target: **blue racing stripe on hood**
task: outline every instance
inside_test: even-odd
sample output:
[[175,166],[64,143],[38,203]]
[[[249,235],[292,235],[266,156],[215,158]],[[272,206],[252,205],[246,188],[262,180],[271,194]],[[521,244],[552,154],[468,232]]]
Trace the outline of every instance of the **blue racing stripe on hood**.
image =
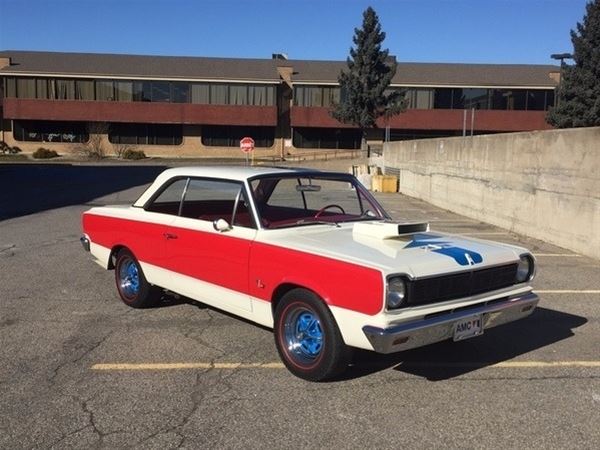
[[445,241],[442,236],[422,234],[415,234],[412,241],[407,244],[404,248],[422,248],[426,250],[453,258],[458,264],[464,266],[477,264],[483,262],[483,257],[479,253],[463,248],[454,246],[451,241]]

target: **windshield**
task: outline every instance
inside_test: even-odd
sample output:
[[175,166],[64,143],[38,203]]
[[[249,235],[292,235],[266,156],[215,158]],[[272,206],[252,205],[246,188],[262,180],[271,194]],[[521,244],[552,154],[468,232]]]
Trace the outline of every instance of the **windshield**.
[[357,183],[355,178],[351,176],[321,176],[312,174],[308,176],[280,177],[266,177],[253,180],[250,184],[257,209],[263,227],[269,229],[325,223],[334,225],[343,222],[384,219],[388,217],[384,210],[362,186]]

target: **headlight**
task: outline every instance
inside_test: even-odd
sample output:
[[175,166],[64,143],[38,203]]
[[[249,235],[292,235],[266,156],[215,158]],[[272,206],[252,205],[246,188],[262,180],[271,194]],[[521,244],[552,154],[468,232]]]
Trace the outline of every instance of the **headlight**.
[[388,309],[395,309],[399,308],[403,304],[406,297],[406,284],[405,280],[401,277],[395,277],[388,279],[386,301],[386,305]]
[[529,255],[521,255],[519,265],[518,264],[516,279],[517,283],[521,283],[529,281],[533,278],[534,272],[534,265],[533,258]]

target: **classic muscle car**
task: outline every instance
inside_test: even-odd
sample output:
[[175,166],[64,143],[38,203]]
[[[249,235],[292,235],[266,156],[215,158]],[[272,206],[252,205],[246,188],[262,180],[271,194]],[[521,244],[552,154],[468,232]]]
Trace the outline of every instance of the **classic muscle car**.
[[396,352],[450,339],[457,341],[480,335],[487,329],[531,315],[539,300],[529,283],[534,276],[534,258],[527,250],[514,246],[430,231],[427,223],[394,222],[375,199],[352,175],[303,169],[252,167],[190,167],[165,170],[133,205],[94,207],[83,214],[83,245],[104,269],[114,269],[117,291],[124,304],[138,308],[155,305],[165,289],[274,329],[275,345],[286,367],[298,377],[315,381],[338,376],[348,365],[353,347],[384,353]]

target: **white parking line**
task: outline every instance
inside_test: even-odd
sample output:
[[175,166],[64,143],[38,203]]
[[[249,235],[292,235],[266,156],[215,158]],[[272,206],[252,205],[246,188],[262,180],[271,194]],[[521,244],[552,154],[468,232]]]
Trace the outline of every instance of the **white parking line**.
[[476,223],[481,223],[481,222],[474,220],[455,220],[437,219],[433,219],[435,220],[430,220],[430,222],[441,223],[451,223],[464,224],[468,226],[473,224]]
[[539,290],[535,289],[533,290],[537,293],[544,294],[600,294],[600,290]]
[[485,366],[486,362],[480,362],[430,362],[411,362],[401,363],[399,366],[433,368],[478,368],[482,366],[493,368],[511,368],[515,369],[524,368],[545,368],[568,367],[584,367],[591,368],[600,367],[600,361],[508,361],[495,363]]
[[575,254],[553,253],[534,253],[533,255],[536,257],[562,257],[560,258],[567,257],[573,257],[577,258],[581,257],[581,255]]
[[510,233],[508,232],[470,232],[468,233],[460,233],[460,234],[468,236],[479,236],[479,235],[483,236],[490,235],[490,236],[495,235],[510,235]]
[[[186,363],[141,363],[137,364],[127,363],[109,363],[95,364],[90,368],[95,371],[152,371],[173,370],[206,369],[232,370],[241,369],[282,369],[286,367],[281,362],[259,363],[231,363],[190,362]],[[524,368],[542,368],[575,367],[593,368],[600,367],[600,361],[509,361],[494,363],[489,363],[484,361],[478,362],[441,362],[437,363],[429,362],[409,362],[401,363],[401,366],[419,367],[452,368],[460,367],[471,368],[502,368],[511,368],[515,369]]]

